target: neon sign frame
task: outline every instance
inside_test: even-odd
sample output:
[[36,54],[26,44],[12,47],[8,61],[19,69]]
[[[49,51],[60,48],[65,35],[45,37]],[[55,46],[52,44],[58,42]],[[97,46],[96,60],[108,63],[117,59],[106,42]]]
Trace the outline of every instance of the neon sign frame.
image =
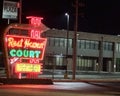
[[[45,25],[41,23],[41,20],[44,19],[40,17],[37,21],[37,19],[38,17],[29,16],[26,18],[30,20],[30,24],[10,24],[5,30],[3,35],[3,39],[4,45],[3,49],[5,57],[5,65],[7,76],[7,78],[11,78],[11,70],[10,66],[16,64],[22,64],[20,65],[25,64],[31,64],[29,65],[34,64],[31,66],[35,66],[36,65],[37,67],[37,64],[40,64],[41,67],[43,65],[40,63],[43,59],[46,45],[47,39],[45,38],[41,38],[40,33],[41,35],[41,32],[47,31],[49,28],[45,26]],[[22,62],[22,58],[23,60],[24,58],[24,57],[16,57],[12,56],[11,59],[11,61],[9,60],[10,56],[8,55],[11,55],[7,52],[10,50],[12,50],[12,48],[19,49],[19,48],[21,49],[23,48],[24,50],[23,46],[18,46],[19,44],[17,46],[13,45],[14,46],[10,45],[9,44],[8,49],[6,45],[7,45],[7,44],[7,37],[12,37],[20,39],[20,38],[31,39],[33,40],[33,44],[35,44],[36,41],[42,40],[46,43],[42,44],[44,45],[44,48],[41,50],[43,51],[41,56],[42,57],[38,59],[33,57],[34,58],[25,58],[25,59],[28,59],[28,63]],[[24,30],[28,30],[30,32],[28,36],[17,36],[17,35],[15,36],[8,33],[10,29],[13,29],[11,28],[15,29]],[[16,65],[14,67],[16,71],[15,72],[17,76],[17,74],[19,75],[18,77],[19,79],[20,75],[19,73],[23,73],[21,71],[17,71],[16,68],[17,68]],[[26,49],[30,49],[29,48],[32,50],[38,50],[41,48],[37,47],[39,48],[32,47],[32,49],[30,46]],[[34,73],[34,74],[38,73],[36,74],[40,73],[37,71],[38,72],[34,72],[30,71],[32,72],[25,72],[28,73],[28,77]],[[38,41],[36,44],[40,45],[39,44]],[[21,43],[24,41],[19,42]],[[16,51],[14,50],[13,50],[14,52]],[[21,52],[20,49],[19,52]],[[39,72],[41,70],[40,68]],[[39,23],[37,22],[40,21]],[[19,54],[20,56],[20,53]]]
[[[39,60],[43,60],[44,55],[46,46],[47,39],[45,38],[35,39],[30,37],[20,36],[10,35],[6,35],[6,44],[9,50],[10,50],[12,51],[8,53],[10,54],[15,53],[18,48],[19,50],[19,53],[19,54],[24,55],[21,53],[20,52],[23,50],[24,50],[28,52],[25,53],[29,52],[27,51],[28,48],[30,52],[30,49],[33,50],[32,52],[31,50],[31,54],[32,54],[29,58],[36,58],[34,57],[41,59]],[[13,54],[15,55],[10,57],[22,57],[22,56],[20,56]],[[35,51],[36,52],[36,56],[33,56],[34,53],[33,52]],[[40,53],[41,52],[39,57],[38,57],[39,53],[38,52],[40,49]],[[23,58],[27,58],[28,57],[24,56],[23,57]],[[33,46],[32,44],[33,42]],[[22,49],[21,51],[20,48],[21,49]]]

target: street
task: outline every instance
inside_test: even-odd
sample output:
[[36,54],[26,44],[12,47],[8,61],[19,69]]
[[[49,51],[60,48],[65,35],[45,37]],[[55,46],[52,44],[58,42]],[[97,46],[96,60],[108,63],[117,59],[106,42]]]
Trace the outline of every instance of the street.
[[31,85],[33,84],[25,85],[27,84],[23,85],[0,85],[0,96],[63,96],[67,95],[72,96],[120,96],[120,83],[103,83],[87,82],[54,82],[54,84],[52,85]]

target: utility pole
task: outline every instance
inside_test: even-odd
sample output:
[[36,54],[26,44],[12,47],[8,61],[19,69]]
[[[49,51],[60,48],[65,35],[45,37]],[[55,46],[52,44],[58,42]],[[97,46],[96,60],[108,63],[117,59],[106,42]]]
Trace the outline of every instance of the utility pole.
[[22,21],[22,0],[20,0],[19,3],[19,22],[21,25]]
[[76,13],[75,20],[75,30],[73,40],[73,75],[72,79],[75,80],[76,79],[75,75],[76,77],[76,67],[77,53],[77,36],[78,22],[78,0],[76,0],[75,8],[76,10],[75,15]]
[[68,74],[67,70],[68,62],[68,53],[69,41],[69,14],[67,13],[64,14],[67,16],[67,35],[66,40],[67,38],[66,47],[66,68],[64,78],[67,79],[68,79]]

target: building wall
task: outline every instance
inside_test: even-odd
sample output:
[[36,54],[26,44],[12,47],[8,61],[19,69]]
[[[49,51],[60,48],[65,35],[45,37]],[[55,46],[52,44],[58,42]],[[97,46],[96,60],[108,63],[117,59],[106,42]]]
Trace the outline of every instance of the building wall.
[[[77,60],[76,69],[79,71],[98,71],[115,72],[119,72],[120,70],[120,42],[120,38],[117,36],[101,34],[96,34],[84,32],[78,32],[77,35]],[[59,66],[55,68],[63,68],[63,71],[65,67],[66,69],[66,63],[67,65],[67,70],[72,70],[72,66],[73,42],[73,32],[75,31],[69,31],[68,49],[67,64],[66,61],[66,50],[67,42],[66,35],[67,37],[67,32],[68,31],[64,30],[51,29],[51,30],[44,32],[43,36],[45,36],[49,39],[48,40],[45,56],[49,58],[54,58],[54,64],[51,63],[51,66],[56,65],[54,66]],[[45,62],[46,67],[48,64],[45,58],[46,64]],[[115,42],[115,46],[114,48],[114,44]],[[102,45],[102,46],[99,45],[103,44]],[[100,43],[101,42],[103,43]],[[61,66],[63,67],[60,67]]]

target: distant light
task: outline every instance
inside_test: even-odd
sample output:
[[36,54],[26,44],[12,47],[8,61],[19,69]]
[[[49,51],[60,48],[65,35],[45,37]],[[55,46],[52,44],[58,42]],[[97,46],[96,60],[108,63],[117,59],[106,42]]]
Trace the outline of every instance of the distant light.
[[0,52],[0,55],[4,53]]
[[116,68],[116,65],[114,65],[114,68]]
[[52,30],[55,30],[55,28],[52,28]]
[[57,54],[53,56],[60,58],[58,57],[64,57],[62,53],[61,54]]
[[120,35],[116,35],[119,36],[120,36]]
[[77,33],[77,36],[81,35]]
[[67,13],[65,13],[65,16],[69,16],[69,14]]

